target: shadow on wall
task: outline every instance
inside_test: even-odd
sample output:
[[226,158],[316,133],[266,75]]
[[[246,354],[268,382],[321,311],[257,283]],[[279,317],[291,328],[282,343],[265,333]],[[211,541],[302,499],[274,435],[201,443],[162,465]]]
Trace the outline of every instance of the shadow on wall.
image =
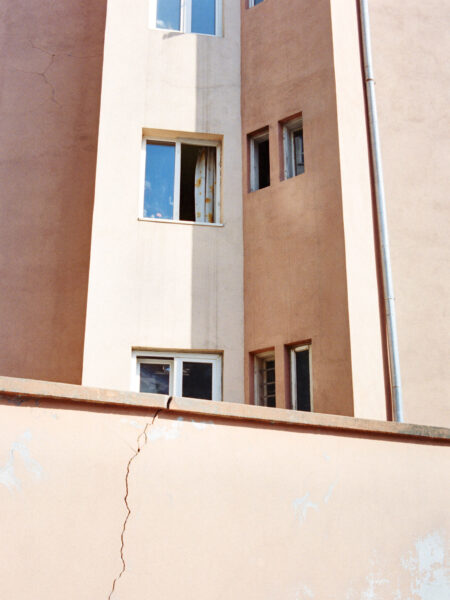
[[220,184],[215,189],[216,194],[220,194],[220,214],[215,214],[213,220],[221,226],[192,226],[192,285],[191,336],[192,348],[224,351],[223,372],[223,400],[243,403],[243,251],[242,228],[242,182],[240,96],[240,7],[237,2],[236,6],[225,6],[226,37],[197,35],[197,79],[195,128],[197,132],[214,134],[222,137],[220,150],[221,162]]

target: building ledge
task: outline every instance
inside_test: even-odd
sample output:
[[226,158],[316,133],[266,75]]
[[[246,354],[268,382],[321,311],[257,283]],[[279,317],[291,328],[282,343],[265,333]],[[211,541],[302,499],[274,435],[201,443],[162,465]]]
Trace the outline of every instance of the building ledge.
[[432,440],[450,443],[450,428],[403,423],[389,422],[334,415],[262,407],[236,403],[218,402],[153,394],[144,394],[128,391],[113,390],[37,380],[4,377],[0,377],[0,397],[7,399],[17,398],[21,400],[60,401],[71,403],[121,407],[165,411],[169,413],[194,415],[203,417],[236,420],[263,425],[288,426],[294,428],[306,428],[310,430],[337,431],[348,435],[355,434],[359,435],[404,438],[414,438],[426,441]]

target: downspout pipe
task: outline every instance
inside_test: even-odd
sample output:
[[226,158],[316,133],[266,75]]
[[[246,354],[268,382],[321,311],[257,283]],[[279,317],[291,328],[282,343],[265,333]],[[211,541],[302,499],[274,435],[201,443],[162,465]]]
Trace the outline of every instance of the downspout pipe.
[[387,330],[387,338],[394,421],[403,422],[403,412],[402,391],[399,356],[395,304],[387,223],[385,194],[381,154],[379,130],[375,91],[375,84],[372,57],[369,14],[368,5],[368,0],[359,0],[364,64],[365,82],[369,121],[369,135],[371,147],[372,163],[375,188],[375,196],[377,209],[381,256]]

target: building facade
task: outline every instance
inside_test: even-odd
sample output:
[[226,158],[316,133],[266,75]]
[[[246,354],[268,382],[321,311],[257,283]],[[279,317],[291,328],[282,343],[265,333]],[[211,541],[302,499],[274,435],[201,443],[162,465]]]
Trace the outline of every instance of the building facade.
[[[382,420],[392,418],[386,326],[362,58],[359,3],[347,0],[237,2],[229,0],[166,2],[155,0],[61,3],[57,9],[47,0],[35,0],[26,4],[4,1],[2,27],[4,65],[1,76],[2,170],[1,268],[2,272],[0,373],[8,376],[204,398]],[[447,106],[450,74],[442,57],[450,15],[443,5],[369,0],[393,271],[396,293],[405,421],[448,426],[448,297],[448,176],[449,134],[442,125]]]

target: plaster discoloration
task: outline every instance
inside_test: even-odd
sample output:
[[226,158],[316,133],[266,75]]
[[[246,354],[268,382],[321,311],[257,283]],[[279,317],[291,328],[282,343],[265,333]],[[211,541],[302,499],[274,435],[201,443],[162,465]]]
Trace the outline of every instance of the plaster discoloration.
[[42,476],[43,470],[42,466],[32,457],[27,446],[28,442],[32,439],[32,435],[30,431],[26,431],[19,437],[17,441],[12,444],[9,453],[9,457],[4,467],[0,468],[0,484],[4,485],[10,491],[17,491],[21,489],[21,483],[15,472],[16,457],[19,456],[27,470],[33,475],[35,480],[39,480]]
[[195,428],[199,430],[203,430],[211,426],[214,426],[214,423],[211,421],[205,422],[207,421],[197,421],[193,419],[191,419],[191,423],[193,424]]
[[379,588],[388,584],[389,584],[389,580],[372,573],[366,577],[367,585],[366,589],[361,596],[362,600],[380,600],[385,597],[385,589],[381,590]]
[[327,492],[323,499],[324,503],[328,503],[333,493],[336,486],[336,482],[333,482],[329,487]]
[[295,600],[309,600],[314,598],[314,594],[310,587],[304,584],[301,584],[298,589],[295,596]]
[[435,531],[424,537],[417,540],[415,544],[415,549],[402,559],[402,567],[409,572],[411,576],[411,593],[421,600],[442,600],[450,597],[450,583],[449,570],[445,563],[445,540],[443,535],[439,531]]
[[319,506],[310,500],[310,494],[308,491],[303,497],[295,499],[293,505],[295,514],[300,523],[303,523],[306,519],[308,511],[311,509],[318,511],[319,510]]

